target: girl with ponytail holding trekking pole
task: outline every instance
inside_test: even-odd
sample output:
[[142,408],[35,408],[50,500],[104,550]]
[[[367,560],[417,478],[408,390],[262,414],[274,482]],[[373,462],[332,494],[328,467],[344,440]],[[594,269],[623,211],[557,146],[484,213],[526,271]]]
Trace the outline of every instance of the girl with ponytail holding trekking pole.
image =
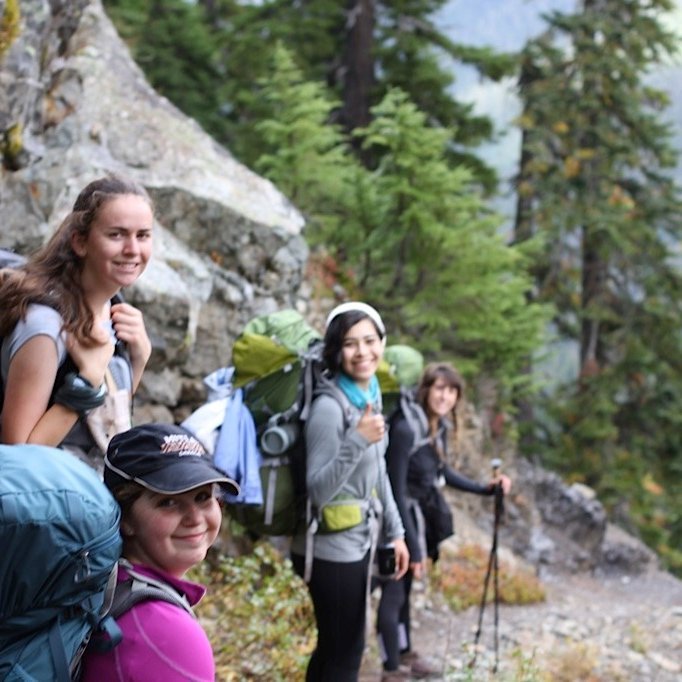
[[34,443],[66,448],[94,467],[101,470],[107,436],[129,427],[131,400],[152,350],[140,311],[116,298],[122,288],[134,283],[145,269],[151,256],[153,217],[151,201],[145,189],[137,183],[115,176],[107,176],[91,182],[80,192],[72,209],[47,244],[20,268],[4,271],[0,281],[0,340],[0,386],[4,399],[0,406],[0,443]]
[[424,369],[413,400],[395,413],[390,422],[390,437],[386,455],[387,467],[396,501],[404,524],[410,557],[410,570],[399,581],[381,581],[382,591],[377,616],[377,625],[384,670],[382,681],[387,682],[414,678],[441,677],[441,670],[433,667],[412,648],[410,633],[410,594],[413,579],[421,579],[425,574],[427,557],[437,562],[439,543],[454,533],[452,512],[438,489],[443,485],[480,495],[493,495],[499,485],[504,495],[509,492],[511,480],[502,474],[487,484],[479,484],[454,471],[446,462],[448,431],[457,429],[456,405],[463,395],[464,385],[462,378],[452,365],[445,363],[432,363]]
[[377,311],[365,303],[349,302],[336,307],[327,318],[323,356],[328,373],[320,379],[305,427],[307,492],[312,509],[313,533],[301,533],[292,540],[292,560],[297,573],[306,579],[313,603],[317,626],[317,645],[307,667],[306,682],[353,682],[357,680],[364,651],[370,563],[378,542],[393,544],[394,578],[399,579],[407,571],[409,558],[405,543],[403,526],[392,494],[384,460],[387,438],[376,371],[385,346],[385,328]]

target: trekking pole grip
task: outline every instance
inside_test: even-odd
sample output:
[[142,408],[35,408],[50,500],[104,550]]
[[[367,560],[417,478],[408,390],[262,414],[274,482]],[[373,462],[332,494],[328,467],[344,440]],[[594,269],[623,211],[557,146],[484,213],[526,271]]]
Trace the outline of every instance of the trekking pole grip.
[[500,520],[504,512],[504,492],[502,482],[500,479],[500,472],[502,464],[501,459],[496,458],[491,461],[491,466],[493,473],[493,479],[496,480],[494,486],[495,508],[495,513],[496,521]]

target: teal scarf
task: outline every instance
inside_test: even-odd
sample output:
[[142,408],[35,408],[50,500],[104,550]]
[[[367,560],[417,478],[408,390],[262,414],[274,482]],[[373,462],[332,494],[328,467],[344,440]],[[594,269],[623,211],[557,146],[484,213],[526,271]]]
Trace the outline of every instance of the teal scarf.
[[368,404],[374,405],[378,407],[380,404],[380,389],[378,380],[375,375],[370,380],[368,389],[364,390],[345,373],[340,372],[335,380],[337,384],[352,404],[360,410],[364,410]]

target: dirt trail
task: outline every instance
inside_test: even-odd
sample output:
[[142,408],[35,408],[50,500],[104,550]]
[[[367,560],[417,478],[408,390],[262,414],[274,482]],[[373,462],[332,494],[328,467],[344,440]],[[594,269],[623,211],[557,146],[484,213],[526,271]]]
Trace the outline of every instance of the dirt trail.
[[[494,606],[486,606],[476,666],[473,673],[466,667],[472,656],[466,650],[474,641],[480,609],[474,608],[453,616],[437,594],[417,593],[413,595],[414,617],[413,640],[417,649],[443,668],[442,680],[533,680],[609,682],[680,682],[682,678],[682,582],[661,571],[652,570],[644,575],[633,577],[600,578],[588,575],[548,576],[542,579],[548,594],[544,603],[527,606],[499,606],[499,663],[497,677],[490,674],[494,659]],[[381,675],[376,646],[372,642],[363,666],[362,681],[379,680]]]

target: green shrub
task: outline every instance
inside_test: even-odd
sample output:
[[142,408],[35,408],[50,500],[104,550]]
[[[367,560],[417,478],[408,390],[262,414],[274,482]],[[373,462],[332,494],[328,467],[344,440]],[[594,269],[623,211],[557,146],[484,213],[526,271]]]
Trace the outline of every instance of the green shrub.
[[0,23],[0,60],[4,56],[18,36],[20,32],[20,22],[21,16],[19,0],[6,0],[4,11]]
[[210,639],[216,660],[217,678],[222,682],[237,680],[304,680],[307,661],[315,644],[314,615],[305,584],[293,571],[290,560],[284,558],[269,543],[257,543],[252,553],[234,558],[222,557],[216,562],[205,562],[191,573],[190,578],[208,585],[208,593],[195,610]]
[[[460,611],[472,606],[480,604],[483,594],[484,583],[490,554],[478,545],[464,545],[455,554],[442,556],[431,575],[432,586],[442,592],[453,611]],[[545,590],[535,575],[528,570],[511,568],[506,562],[498,559],[499,601],[506,604],[527,604],[545,600]],[[493,575],[490,575],[487,597],[490,602],[494,596]]]

